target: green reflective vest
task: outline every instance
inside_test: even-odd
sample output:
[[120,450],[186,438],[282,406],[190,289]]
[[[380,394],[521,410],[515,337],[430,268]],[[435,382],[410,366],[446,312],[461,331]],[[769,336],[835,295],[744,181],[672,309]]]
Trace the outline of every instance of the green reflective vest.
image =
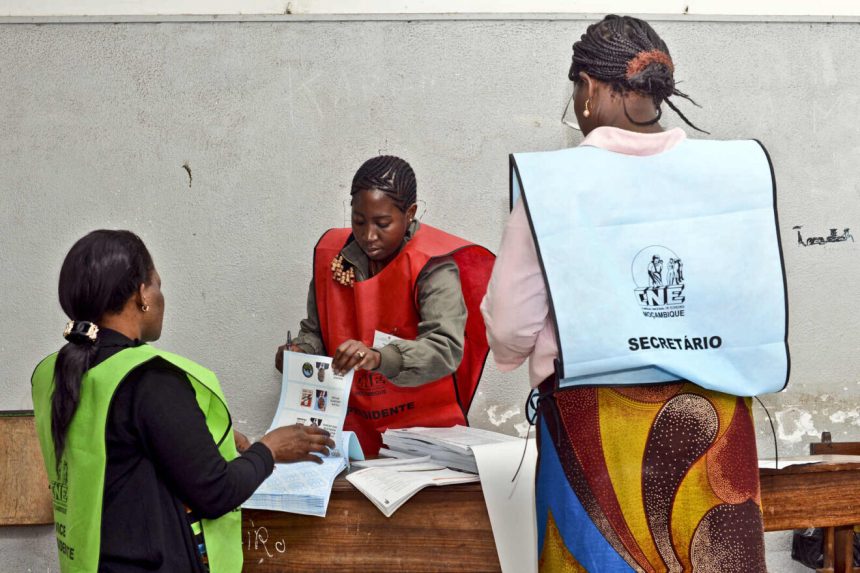
[[[124,349],[86,372],[82,380],[79,405],[68,428],[65,450],[58,466],[56,461],[51,432],[51,400],[54,386],[53,381],[57,353],[50,355],[37,366],[32,379],[32,393],[37,431],[52,493],[56,535],[62,573],[96,572],[99,564],[102,506],[106,460],[105,434],[107,417],[114,392],[127,375],[137,367],[159,356],[185,372],[195,391],[197,402],[206,419],[207,426],[222,456],[228,461],[237,457],[230,416],[217,378],[213,372],[183,357],[144,345]],[[219,518],[197,522],[202,526],[211,573],[229,573],[241,571],[243,558],[241,534],[241,514],[238,508]]]

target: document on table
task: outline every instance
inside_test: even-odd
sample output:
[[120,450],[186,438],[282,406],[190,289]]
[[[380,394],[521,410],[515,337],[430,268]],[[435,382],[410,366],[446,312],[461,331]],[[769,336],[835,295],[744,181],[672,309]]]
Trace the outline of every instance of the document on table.
[[325,516],[334,479],[348,466],[345,457],[324,456],[322,465],[311,462],[300,462],[288,464],[276,464],[273,472],[242,506],[246,508],[279,511],[323,517]]
[[[523,451],[526,446],[523,439],[518,439],[514,442],[506,442],[473,446],[473,450],[489,515],[501,567],[503,573],[537,573],[537,531],[535,509],[535,477],[537,454],[536,443],[533,438],[528,440],[524,459]],[[517,473],[522,458],[522,465]],[[512,482],[515,473],[517,478]]]
[[425,461],[415,464],[369,467],[349,474],[345,477],[374,504],[388,518],[409,499],[422,489],[429,486],[439,486],[474,482],[479,480],[478,476],[445,468]]
[[430,455],[415,457],[402,457],[380,458],[369,460],[358,461],[351,463],[352,467],[366,468],[373,467],[393,467],[418,464],[421,463],[432,463]]

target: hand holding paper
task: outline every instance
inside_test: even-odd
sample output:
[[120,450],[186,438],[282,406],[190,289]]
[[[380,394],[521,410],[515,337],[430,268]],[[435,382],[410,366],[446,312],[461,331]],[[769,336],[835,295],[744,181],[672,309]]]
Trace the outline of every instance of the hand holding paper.
[[333,358],[332,367],[336,374],[342,375],[353,369],[374,370],[380,366],[381,356],[378,351],[368,347],[360,341],[356,340],[347,340],[338,347]]
[[322,459],[314,453],[327,454],[329,450],[335,448],[335,443],[328,431],[314,425],[297,424],[277,428],[266,434],[260,441],[271,450],[276,463],[285,463],[301,461],[310,461],[316,463],[322,463]]
[[364,459],[352,432],[342,432],[353,374],[352,370],[343,376],[335,375],[331,358],[287,351],[283,353],[283,377],[281,394],[270,431],[261,441],[279,441],[268,445],[276,454],[276,461],[290,461],[296,463],[277,463],[273,473],[242,506],[248,508],[275,510],[320,516],[325,515],[333,483],[336,477],[348,464],[347,455]]

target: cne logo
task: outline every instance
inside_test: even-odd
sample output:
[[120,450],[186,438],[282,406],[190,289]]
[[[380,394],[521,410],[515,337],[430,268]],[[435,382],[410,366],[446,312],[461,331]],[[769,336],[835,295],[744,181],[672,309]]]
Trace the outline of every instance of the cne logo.
[[653,245],[640,250],[634,258],[631,269],[633,280],[637,287],[634,291],[644,316],[652,318],[671,318],[684,316],[685,288],[685,280],[682,259],[671,249],[658,245]]
[[51,480],[50,485],[54,507],[62,513],[65,513],[68,502],[69,489],[68,482],[68,463],[64,458],[58,468],[56,480]]
[[353,381],[353,387],[357,395],[366,396],[372,396],[384,394],[387,390],[387,379],[377,372],[365,371],[362,376],[356,376]]

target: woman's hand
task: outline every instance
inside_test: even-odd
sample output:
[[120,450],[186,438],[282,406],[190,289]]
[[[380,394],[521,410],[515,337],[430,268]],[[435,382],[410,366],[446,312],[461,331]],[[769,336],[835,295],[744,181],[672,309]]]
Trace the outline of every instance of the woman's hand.
[[234,439],[236,448],[239,453],[245,452],[251,445],[249,439],[242,433],[234,429]]
[[314,425],[307,426],[299,424],[280,427],[262,437],[260,441],[271,450],[275,463],[285,463],[303,461],[311,461],[317,463],[322,463],[321,459],[312,453],[322,453],[327,454],[329,448],[335,448],[335,443],[330,437],[329,432]]
[[334,355],[332,365],[333,370],[335,374],[340,375],[344,374],[353,368],[358,368],[368,370],[374,370],[379,367],[381,360],[380,352],[368,347],[361,342],[356,340],[347,340],[339,346]]
[[295,352],[302,352],[304,351],[294,343],[289,346],[286,344],[279,346],[276,352],[276,356],[275,363],[276,368],[279,372],[283,372],[283,359],[284,351],[288,350]]

